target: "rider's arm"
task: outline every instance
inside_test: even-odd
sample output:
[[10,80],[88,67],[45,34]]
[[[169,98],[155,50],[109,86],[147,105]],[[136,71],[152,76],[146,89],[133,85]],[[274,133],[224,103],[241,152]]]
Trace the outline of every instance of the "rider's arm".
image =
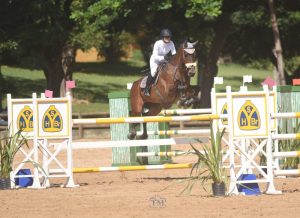
[[164,60],[164,56],[159,55],[158,52],[159,45],[159,41],[156,41],[153,48],[153,53],[152,54],[154,58],[155,61],[160,61]]
[[169,42],[171,43],[171,51],[172,55],[175,55],[176,53],[176,51],[173,41]]

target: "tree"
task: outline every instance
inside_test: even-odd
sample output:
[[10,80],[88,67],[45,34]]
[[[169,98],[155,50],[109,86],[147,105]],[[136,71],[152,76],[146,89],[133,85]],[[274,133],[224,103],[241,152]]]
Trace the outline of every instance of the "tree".
[[16,0],[12,1],[2,1],[1,9],[5,12],[0,19],[5,23],[5,33],[14,39],[18,44],[18,53],[20,60],[24,57],[33,57],[35,64],[42,67],[46,78],[46,89],[52,90],[55,96],[65,95],[64,93],[60,93],[61,87],[65,87],[65,80],[68,80],[72,78],[72,71],[69,69],[74,62],[75,50],[72,46],[70,38],[74,24],[70,17],[72,0],[58,0],[36,1],[29,1]]
[[[278,61],[274,52],[274,39],[272,24],[270,21],[270,13],[268,1],[251,1],[252,4],[245,5],[242,10],[233,14],[233,25],[235,30],[230,35],[223,50],[223,55],[227,55],[231,56],[234,62],[238,62],[244,64],[248,64],[266,69],[271,69],[272,64],[276,70]],[[284,66],[283,70],[287,84],[291,84],[291,79],[295,77],[299,79],[300,75],[299,67],[300,43],[296,39],[300,37],[299,31],[297,31],[300,27],[300,2],[291,0],[278,0],[276,3],[277,27],[280,32],[280,40],[282,49],[282,56],[284,56]],[[276,84],[281,84],[278,80]],[[281,79],[282,82],[285,79]]]
[[274,55],[276,58],[276,63],[277,63],[275,67],[275,79],[277,84],[280,85],[285,85],[284,69],[284,65],[282,52],[282,48],[280,38],[279,30],[277,21],[276,17],[276,13],[274,7],[274,1],[272,0],[268,0],[269,8],[270,12],[271,22],[274,38],[274,42],[275,46],[274,51]]
[[[157,38],[161,29],[167,27],[172,29],[175,41],[182,42],[189,32],[194,39],[201,39],[203,47],[201,52],[202,56],[199,62],[204,62],[204,79],[201,84],[203,94],[201,99],[204,107],[210,104],[210,94],[210,90],[212,86],[213,77],[217,74],[217,61],[223,44],[227,34],[221,31],[226,31],[231,28],[224,28],[224,24],[229,25],[228,19],[224,19],[227,15],[217,18],[221,13],[222,4],[223,0],[213,0],[201,1],[197,0],[185,1],[173,1],[169,0],[165,1],[154,0],[133,0],[129,1],[124,0],[112,1],[105,0],[93,3],[90,5],[82,4],[73,12],[72,17],[84,27],[88,24],[89,28],[81,28],[84,32],[96,32],[108,30],[114,28],[128,31],[135,35],[142,49],[145,60],[148,64],[152,48],[151,45]],[[201,26],[206,30],[203,35],[199,34]],[[82,13],[82,5],[84,8],[87,13]],[[214,33],[213,37],[208,34]],[[213,32],[216,30],[217,34]]]

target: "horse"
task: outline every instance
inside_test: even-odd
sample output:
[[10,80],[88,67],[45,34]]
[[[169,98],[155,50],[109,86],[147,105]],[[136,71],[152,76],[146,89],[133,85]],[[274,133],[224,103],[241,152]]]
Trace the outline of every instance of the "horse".
[[[180,99],[178,103],[181,105],[185,105],[188,100],[190,105],[193,92],[190,86],[190,78],[195,75],[196,63],[197,58],[195,48],[196,42],[192,43],[185,41],[180,47],[175,55],[173,55],[169,61],[158,67],[158,70],[156,82],[152,84],[150,96],[145,96],[141,83],[148,78],[143,77],[133,83],[130,93],[130,99],[131,109],[130,116],[155,116],[159,114],[161,110],[170,108],[176,100]],[[139,123],[132,123],[130,132],[128,134],[128,139],[134,139],[136,136],[136,127]],[[143,123],[143,132],[140,138],[145,139],[148,137],[146,123]]]

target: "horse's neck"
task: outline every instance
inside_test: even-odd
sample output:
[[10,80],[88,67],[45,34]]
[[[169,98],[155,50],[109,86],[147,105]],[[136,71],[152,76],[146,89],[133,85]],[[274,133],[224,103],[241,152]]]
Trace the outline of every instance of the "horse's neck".
[[171,59],[169,63],[173,65],[175,67],[180,67],[183,63],[183,61],[182,52],[180,48],[179,50],[173,58]]

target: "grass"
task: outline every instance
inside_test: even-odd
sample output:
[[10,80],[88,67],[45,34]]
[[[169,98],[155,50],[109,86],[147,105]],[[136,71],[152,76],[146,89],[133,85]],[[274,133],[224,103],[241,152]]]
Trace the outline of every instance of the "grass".
[[[131,83],[144,74],[140,72],[145,68],[145,63],[141,59],[141,55],[139,52],[135,52],[132,60],[113,63],[98,62],[88,63],[77,63],[75,67],[73,78],[76,82],[76,87],[73,92],[74,99],[80,99],[80,101],[74,101],[73,112],[108,112],[108,93],[116,91],[122,91],[126,90],[127,83]],[[42,70],[31,70],[6,66],[2,66],[1,70],[3,74],[13,98],[30,98],[33,92],[40,93],[44,92],[46,82]],[[249,90],[256,90],[261,86],[260,84],[271,72],[263,70],[259,70],[245,67],[237,64],[219,65],[219,72],[218,76],[224,76],[224,84],[232,86],[232,90],[238,90],[242,83],[243,75],[253,74],[253,82],[248,85]],[[225,85],[220,85],[219,90],[225,90]],[[4,97],[3,104],[6,105],[6,100]],[[193,82],[195,85],[195,78]]]

